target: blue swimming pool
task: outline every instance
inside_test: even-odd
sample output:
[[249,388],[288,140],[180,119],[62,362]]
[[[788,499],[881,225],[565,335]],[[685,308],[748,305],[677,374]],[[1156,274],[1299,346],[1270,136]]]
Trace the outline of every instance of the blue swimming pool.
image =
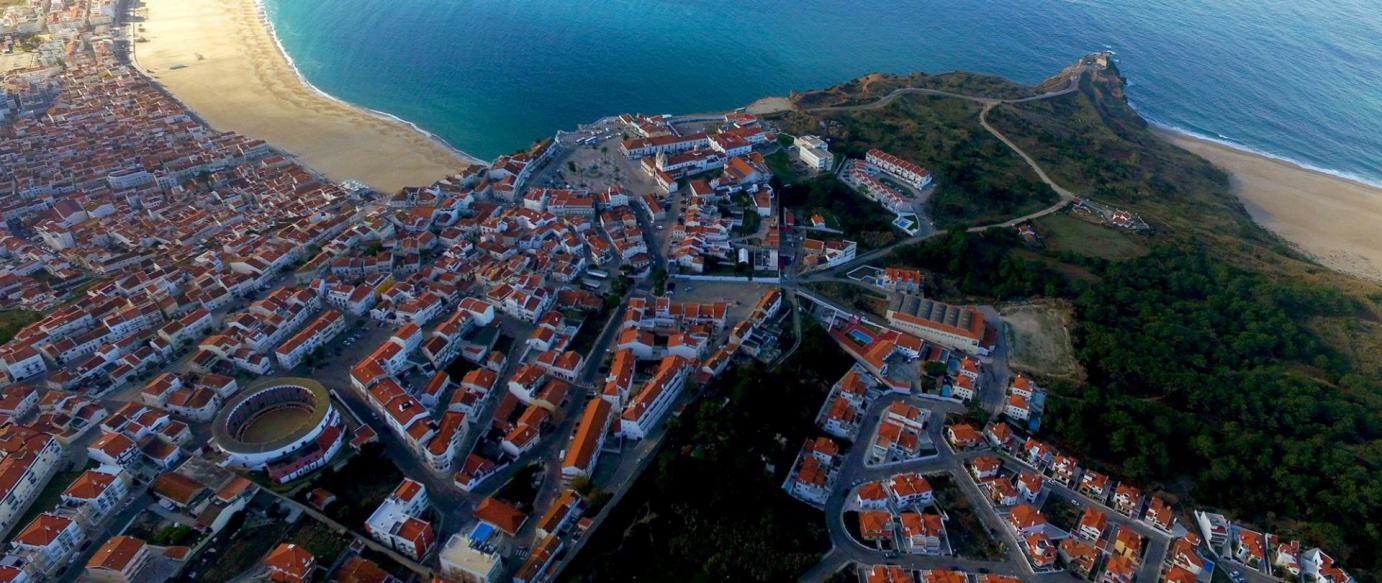
[[854,340],[862,345],[869,345],[873,340],[872,336],[858,329],[854,329],[847,334]]

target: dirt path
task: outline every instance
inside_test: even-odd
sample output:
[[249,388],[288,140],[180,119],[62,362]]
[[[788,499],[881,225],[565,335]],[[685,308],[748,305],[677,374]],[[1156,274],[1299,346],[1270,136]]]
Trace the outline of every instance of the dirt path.
[[874,110],[886,107],[902,95],[913,94],[932,95],[967,100],[985,105],[986,109],[995,105],[1006,104],[1014,104],[1047,99],[1068,94],[1076,90],[1078,86],[1079,75],[1083,73],[1085,69],[1079,69],[1077,73],[1073,74],[1069,79],[1067,87],[1058,91],[1048,92],[1033,96],[1015,99],[1002,99],[989,97],[969,95],[927,88],[906,87],[896,89],[874,101],[869,103],[843,106],[825,106],[807,109],[803,111],[818,111],[833,112]]
[[[979,120],[982,127],[1023,159],[1043,183],[1049,186],[1060,197],[1056,203],[1037,211],[998,223],[978,226],[967,229],[968,232],[979,232],[996,227],[1009,227],[1054,213],[1062,209],[1077,197],[1075,193],[1056,183],[1035,160],[1016,144],[987,122],[987,114],[998,105],[1034,101],[1069,94],[1077,88],[1079,75],[1083,73],[1082,68],[1079,73],[1073,74],[1067,87],[1059,91],[1045,93],[1035,96],[1013,100],[979,97],[922,88],[899,88],[871,103],[852,106],[815,108],[806,111],[856,111],[883,108],[901,95],[912,93],[922,93],[968,100],[984,104]],[[817,275],[827,275],[846,271],[900,247],[913,244],[949,232],[944,230],[938,230],[927,236],[911,237],[862,255],[845,264],[803,277],[803,281],[815,280]]]

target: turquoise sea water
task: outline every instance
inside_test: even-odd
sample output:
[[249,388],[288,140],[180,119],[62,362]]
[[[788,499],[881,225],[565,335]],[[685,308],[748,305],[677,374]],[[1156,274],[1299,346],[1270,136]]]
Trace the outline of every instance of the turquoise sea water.
[[680,113],[729,109],[763,96],[831,85],[870,72],[973,70],[1034,84],[1091,50],[1112,49],[1132,84],[1128,92],[1135,107],[1152,121],[1375,183],[1382,183],[1382,0],[481,0],[262,0],[286,51],[309,82],[336,97],[409,120],[467,152],[488,159],[603,115],[625,112]]

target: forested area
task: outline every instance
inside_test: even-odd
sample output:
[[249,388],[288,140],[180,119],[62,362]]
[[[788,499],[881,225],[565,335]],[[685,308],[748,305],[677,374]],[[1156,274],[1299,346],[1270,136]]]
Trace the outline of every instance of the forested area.
[[806,329],[799,349],[776,370],[753,363],[734,370],[717,380],[668,427],[670,432],[658,455],[567,571],[573,581],[791,581],[815,564],[829,548],[822,513],[783,493],[781,485],[804,440],[820,434],[812,421],[830,386],[848,369],[851,360],[814,323]]
[[1078,323],[1075,336],[1077,355],[1090,374],[1087,386],[1056,388],[1044,425],[1061,446],[1105,463],[1122,478],[1187,494],[1194,503],[1222,508],[1231,516],[1325,548],[1357,570],[1375,566],[1382,525],[1382,449],[1382,389],[1376,380],[1350,373],[1347,362],[1320,343],[1301,323],[1315,316],[1353,316],[1360,306],[1332,288],[1275,282],[1210,257],[1203,247],[1159,245],[1146,257],[1105,265],[1101,280],[1075,297]]
[[1039,260],[1020,257],[1011,252],[1023,244],[1014,230],[1009,228],[992,228],[980,234],[957,231],[916,244],[899,248],[888,257],[887,265],[919,268],[932,273],[930,295],[944,297],[965,296],[989,298],[1002,300],[1036,296],[1056,297],[1066,295],[1077,285]]
[[[982,233],[953,233],[895,251],[888,263],[927,270],[934,295],[966,298],[1018,299],[1038,296],[1071,298],[1074,304],[1076,355],[1088,372],[1088,383],[1079,387],[1055,385],[1044,423],[1046,437],[1089,462],[1135,483],[1160,487],[1186,504],[1213,506],[1240,520],[1323,547],[1359,570],[1375,566],[1382,521],[1357,519],[1382,513],[1382,385],[1353,371],[1348,360],[1321,342],[1305,324],[1313,318],[1368,318],[1359,302],[1328,285],[1278,281],[1218,259],[1202,243],[1159,243],[1144,257],[1113,261],[1064,253],[1021,253],[1022,243],[1009,228]],[[1091,273],[1089,280],[1072,280],[1050,266],[1062,263]]]

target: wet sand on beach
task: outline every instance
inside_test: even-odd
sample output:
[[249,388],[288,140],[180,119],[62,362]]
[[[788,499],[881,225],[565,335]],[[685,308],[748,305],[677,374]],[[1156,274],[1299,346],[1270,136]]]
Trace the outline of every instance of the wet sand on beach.
[[136,63],[212,126],[264,140],[298,157],[306,165],[334,180],[356,179],[388,193],[407,185],[423,186],[463,168],[474,161],[405,123],[326,97],[304,83],[278,46],[256,0],[143,0],[147,19],[136,35],[147,40],[135,43]]
[[1302,167],[1291,163],[1176,132],[1157,130],[1163,138],[1208,160],[1231,174],[1234,190],[1254,220],[1331,269],[1382,282],[1382,188]]

